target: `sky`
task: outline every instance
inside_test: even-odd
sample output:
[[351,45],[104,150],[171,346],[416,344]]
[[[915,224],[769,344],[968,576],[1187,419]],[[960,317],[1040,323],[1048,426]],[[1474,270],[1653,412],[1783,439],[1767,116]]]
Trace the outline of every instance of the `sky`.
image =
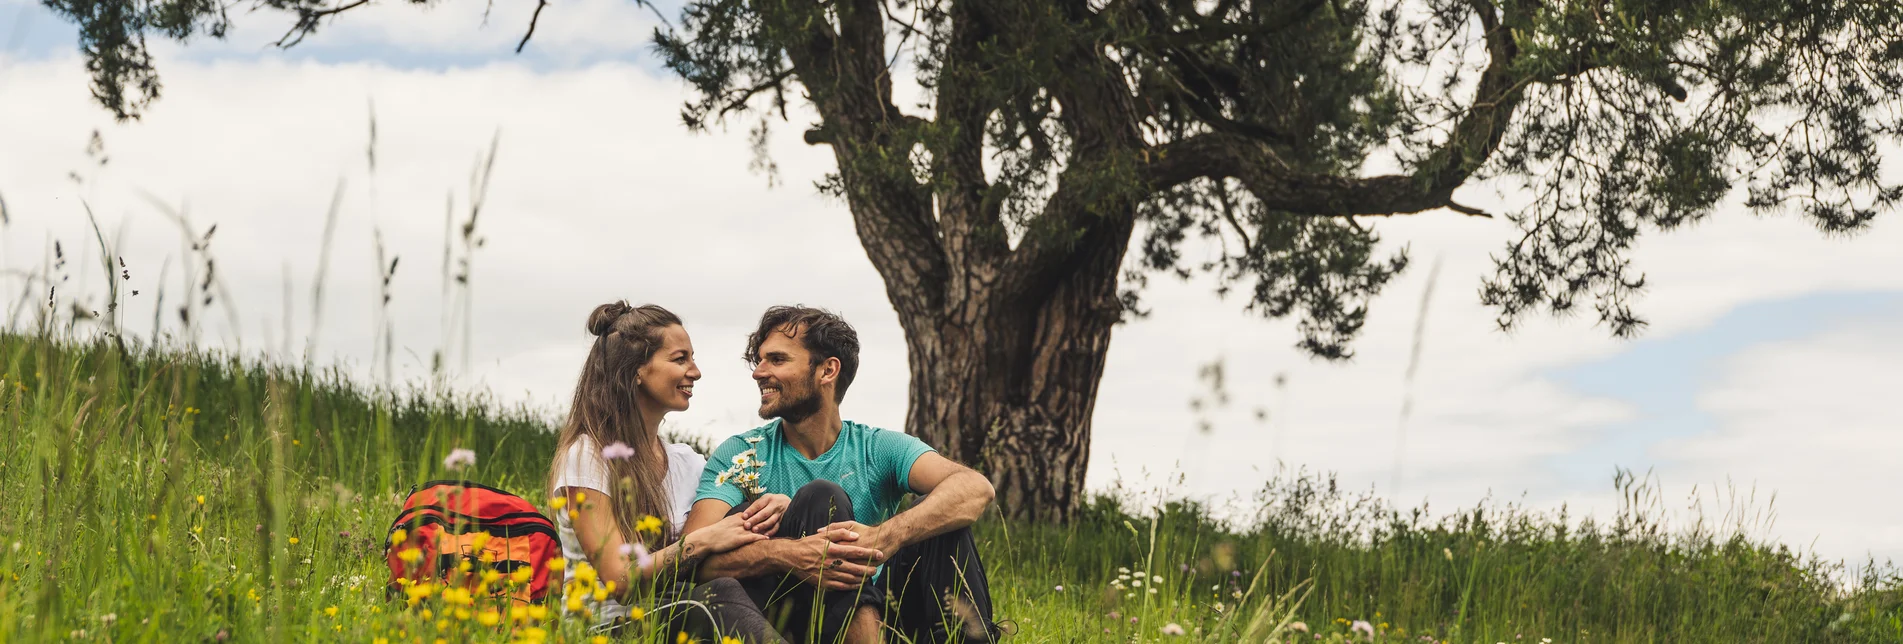
[[[459,387],[552,410],[569,394],[590,339],[583,324],[593,306],[617,299],[664,304],[686,319],[704,374],[692,408],[669,419],[678,431],[721,437],[756,425],[755,390],[739,357],[746,332],[767,305],[797,302],[834,308],[859,329],[865,348],[846,416],[883,427],[902,427],[907,373],[902,333],[842,204],[819,196],[811,186],[833,163],[827,150],[801,144],[802,113],[773,133],[778,185],[753,171],[744,128],[694,135],[679,124],[685,88],[660,70],[646,44],[655,16],[623,0],[551,3],[523,55],[513,54],[533,2],[472,3],[368,4],[287,52],[269,47],[289,23],[265,12],[238,15],[230,40],[153,44],[166,93],[141,121],[120,125],[91,100],[72,27],[29,0],[0,0],[0,190],[10,223],[0,228],[0,294],[10,306],[46,298],[18,277],[47,263],[54,240],[70,255],[59,301],[99,305],[105,288],[86,208],[116,242],[139,291],[124,312],[132,334],[150,333],[157,294],[180,301],[181,233],[160,207],[186,211],[198,230],[218,224],[212,247],[238,328],[211,311],[206,344],[294,360],[314,332],[318,357],[368,379],[379,298],[376,239],[401,262],[389,285],[398,381],[422,377],[434,352],[448,345]],[[1438,212],[1373,221],[1390,249],[1408,248],[1416,263],[1376,300],[1352,362],[1317,362],[1296,350],[1293,321],[1262,319],[1215,295],[1210,280],[1154,277],[1144,298],[1155,314],[1116,329],[1094,419],[1089,484],[1243,504],[1281,464],[1336,474],[1345,486],[1445,512],[1487,501],[1605,516],[1617,508],[1614,471],[1649,473],[1677,521],[1722,520],[1725,509],[1747,508],[1753,532],[1832,559],[1903,558],[1903,512],[1864,499],[1903,486],[1903,411],[1891,399],[1903,375],[1903,214],[1891,213],[1854,238],[1828,238],[1795,216],[1755,216],[1732,203],[1690,230],[1645,236],[1633,256],[1652,286],[1636,304],[1652,323],[1639,339],[1616,340],[1588,317],[1535,317],[1504,333],[1477,295],[1491,259],[1516,234],[1510,223]],[[498,148],[472,258],[467,356],[444,314],[445,212],[467,219],[473,169],[494,140]],[[340,195],[321,318],[311,307],[326,211]],[[1220,360],[1230,404],[1192,410],[1206,391],[1198,369]],[[1504,185],[1476,184],[1457,193],[1463,203],[1495,207],[1514,198]],[[1417,323],[1426,328],[1417,377],[1404,379]],[[85,149],[96,129],[108,161],[101,166]]]

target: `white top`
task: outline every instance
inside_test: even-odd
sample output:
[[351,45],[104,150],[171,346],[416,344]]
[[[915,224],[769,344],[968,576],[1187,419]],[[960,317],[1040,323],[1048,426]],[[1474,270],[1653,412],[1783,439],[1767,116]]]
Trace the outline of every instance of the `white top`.
[[[677,534],[683,526],[707,459],[686,444],[666,444],[667,470],[663,480],[671,505],[668,519]],[[568,449],[566,458],[560,462],[560,470],[554,476],[554,488],[584,488],[606,500],[612,487],[612,477],[593,440],[586,436],[578,436]],[[572,580],[576,563],[588,561],[565,510],[555,513],[558,535],[564,557],[569,563],[564,568],[564,583]],[[612,599],[597,604],[591,597],[584,599],[599,623],[626,616],[629,610]]]

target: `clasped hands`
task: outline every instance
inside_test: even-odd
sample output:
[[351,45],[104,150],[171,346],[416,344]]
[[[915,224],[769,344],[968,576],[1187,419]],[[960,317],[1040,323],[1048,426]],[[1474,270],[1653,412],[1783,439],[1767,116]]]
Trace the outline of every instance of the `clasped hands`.
[[880,530],[876,526],[868,527],[850,520],[829,525],[812,535],[798,540],[800,559],[793,572],[804,581],[827,590],[852,590],[869,582],[887,555]]

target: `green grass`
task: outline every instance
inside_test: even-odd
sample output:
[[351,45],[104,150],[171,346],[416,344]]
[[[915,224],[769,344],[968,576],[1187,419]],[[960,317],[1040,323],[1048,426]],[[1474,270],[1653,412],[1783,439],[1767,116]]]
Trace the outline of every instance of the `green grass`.
[[[383,533],[410,484],[443,475],[440,459],[455,446],[474,449],[479,465],[457,475],[498,485],[538,502],[553,438],[543,417],[479,398],[381,393],[354,385],[334,372],[311,373],[208,355],[0,334],[0,631],[0,641],[434,641],[504,641],[526,637],[528,625],[488,630],[435,606],[431,618],[384,599]],[[1218,522],[1206,508],[1178,502],[1153,512],[1116,493],[1098,496],[1070,526],[1019,525],[988,518],[978,528],[999,610],[1023,642],[1170,640],[1162,630],[1172,622],[1188,633],[1180,640],[1219,641],[1263,640],[1288,609],[1310,632],[1280,631],[1276,641],[1343,641],[1353,620],[1370,621],[1380,641],[1523,642],[1903,642],[1903,591],[1886,569],[1868,566],[1855,573],[1746,536],[1733,526],[1668,528],[1643,484],[1625,479],[1629,509],[1601,523],[1488,506],[1438,518],[1392,511],[1377,499],[1345,493],[1325,476],[1292,475],[1265,484],[1253,515]],[[552,640],[586,641],[580,622],[539,623]]]

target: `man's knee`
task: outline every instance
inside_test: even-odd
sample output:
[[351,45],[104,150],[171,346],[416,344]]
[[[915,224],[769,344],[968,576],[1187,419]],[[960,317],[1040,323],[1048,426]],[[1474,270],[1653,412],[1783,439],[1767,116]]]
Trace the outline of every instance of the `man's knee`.
[[[818,479],[810,482],[801,487],[793,497],[787,512],[791,515],[814,517],[831,517],[827,522],[849,520],[853,516],[852,501],[843,488],[831,480]],[[821,526],[813,526],[814,530]]]

